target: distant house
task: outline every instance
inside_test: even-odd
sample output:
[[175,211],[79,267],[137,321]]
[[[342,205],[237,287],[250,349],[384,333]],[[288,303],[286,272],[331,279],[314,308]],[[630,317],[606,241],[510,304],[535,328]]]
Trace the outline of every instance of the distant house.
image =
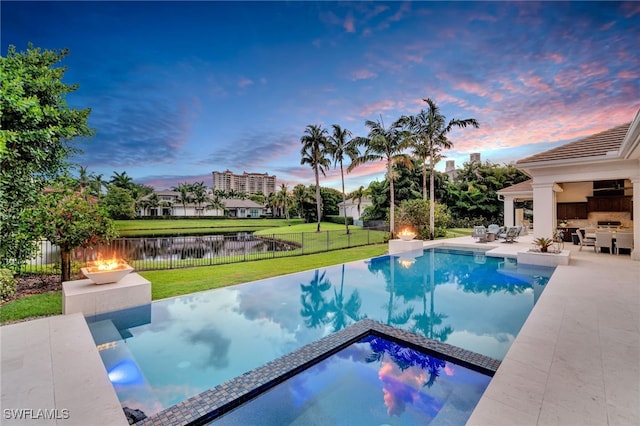
[[531,180],[497,192],[504,201],[504,225],[520,225],[518,211],[514,207],[517,201],[533,200],[534,236],[539,237],[550,237],[557,228],[577,229],[588,226],[615,226],[633,230],[634,248],[631,258],[640,261],[640,227],[637,223],[640,213],[640,109],[632,122],[622,125],[517,161],[516,166],[530,176]]
[[338,203],[339,211],[339,216],[344,216],[346,211],[346,216],[353,218],[354,222],[360,220],[365,208],[373,205],[372,201],[365,197],[360,200],[360,208],[358,211],[358,200],[351,199],[347,199],[345,204],[342,202]]
[[266,211],[266,208],[248,199],[243,200],[241,199],[223,199],[222,201],[225,206],[226,211],[225,215],[229,217],[246,218],[258,218],[264,215]]
[[257,204],[251,200],[231,199],[221,199],[226,209],[211,209],[207,207],[212,203],[210,197],[204,202],[200,204],[190,202],[183,204],[180,200],[181,195],[180,192],[169,190],[160,190],[145,196],[141,198],[137,205],[137,214],[139,217],[160,216],[217,216],[221,217],[223,216],[243,218],[248,217],[259,217],[265,214],[266,208]]

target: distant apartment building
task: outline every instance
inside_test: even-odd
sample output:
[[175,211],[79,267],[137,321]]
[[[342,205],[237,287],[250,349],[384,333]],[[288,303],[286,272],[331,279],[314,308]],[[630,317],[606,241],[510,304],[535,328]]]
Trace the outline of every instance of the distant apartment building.
[[260,192],[267,196],[276,190],[276,176],[265,173],[250,173],[244,172],[241,175],[235,174],[229,170],[223,172],[213,171],[213,190],[220,190],[229,191],[231,190],[253,194]]

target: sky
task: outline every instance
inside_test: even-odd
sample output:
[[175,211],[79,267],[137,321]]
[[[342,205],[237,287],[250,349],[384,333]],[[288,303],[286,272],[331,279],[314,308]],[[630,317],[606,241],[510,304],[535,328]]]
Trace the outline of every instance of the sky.
[[[300,165],[300,141],[307,125],[340,125],[356,136],[367,136],[366,120],[382,120],[386,126],[403,115],[417,114],[425,105],[423,98],[433,99],[447,119],[477,118],[481,128],[454,129],[448,137],[454,146],[444,154],[460,168],[473,152],[481,153],[482,161],[505,164],[633,120],[640,106],[640,2],[333,2],[329,1],[279,2],[210,1],[188,2],[149,1],[127,2],[20,2],[3,0],[0,5],[2,57],[10,44],[24,52],[29,42],[42,49],[70,49],[61,65],[68,67],[63,81],[79,85],[66,99],[73,108],[91,108],[89,123],[96,135],[75,145],[84,151],[71,161],[107,178],[124,171],[136,181],[162,190],[186,182],[202,181],[210,188],[213,170],[275,174],[279,185],[314,184],[314,173],[308,165]],[[347,192],[384,177],[384,163],[372,163],[355,169],[345,177]],[[340,170],[332,167],[320,185],[340,189]],[[444,170],[445,160],[436,169]]]

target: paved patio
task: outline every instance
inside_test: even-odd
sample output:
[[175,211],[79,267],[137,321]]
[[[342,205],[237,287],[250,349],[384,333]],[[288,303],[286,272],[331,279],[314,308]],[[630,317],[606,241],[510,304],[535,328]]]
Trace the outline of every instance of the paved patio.
[[[594,253],[593,247],[584,247],[581,252],[577,246],[565,242],[565,249],[571,249],[570,265],[558,267],[510,349],[467,424],[478,425],[640,425],[640,262],[630,260],[630,256]],[[532,235],[521,236],[517,244],[486,243],[496,255],[513,256],[520,250],[528,250],[533,239]],[[469,236],[446,242],[462,245],[477,244]]]
[[[628,255],[596,254],[590,246],[578,252],[578,247],[567,243],[564,248],[572,251],[571,265],[558,267],[469,421],[470,425],[640,425],[640,262],[631,261]],[[84,425],[89,424],[118,425],[127,423],[85,322],[80,314],[46,318],[0,327],[2,370],[2,425]],[[513,244],[494,242],[481,245],[491,247],[491,255],[515,257],[516,252],[531,247],[532,235],[526,235]],[[38,409],[55,409],[56,419],[8,419],[5,409],[31,409],[36,416]],[[470,236],[445,241],[450,244],[480,246]]]

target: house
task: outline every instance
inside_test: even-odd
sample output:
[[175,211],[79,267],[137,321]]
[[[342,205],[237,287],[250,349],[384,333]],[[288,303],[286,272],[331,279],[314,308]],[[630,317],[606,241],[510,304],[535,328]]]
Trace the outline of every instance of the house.
[[339,216],[345,216],[345,209],[346,211],[346,216],[353,218],[354,222],[359,221],[365,209],[366,208],[373,205],[372,201],[364,196],[358,203],[358,199],[347,199],[346,202],[342,202],[338,203],[339,211]]
[[517,161],[515,165],[532,179],[497,192],[504,202],[504,225],[521,225],[518,209],[513,208],[518,201],[533,200],[534,237],[549,237],[560,227],[571,229],[589,226],[619,226],[633,229],[634,249],[631,254],[632,259],[640,260],[640,206],[640,109],[633,121],[587,137]]
[[230,217],[245,218],[259,218],[265,214],[266,208],[248,199],[223,199],[222,201],[225,206],[226,212],[226,216]]

